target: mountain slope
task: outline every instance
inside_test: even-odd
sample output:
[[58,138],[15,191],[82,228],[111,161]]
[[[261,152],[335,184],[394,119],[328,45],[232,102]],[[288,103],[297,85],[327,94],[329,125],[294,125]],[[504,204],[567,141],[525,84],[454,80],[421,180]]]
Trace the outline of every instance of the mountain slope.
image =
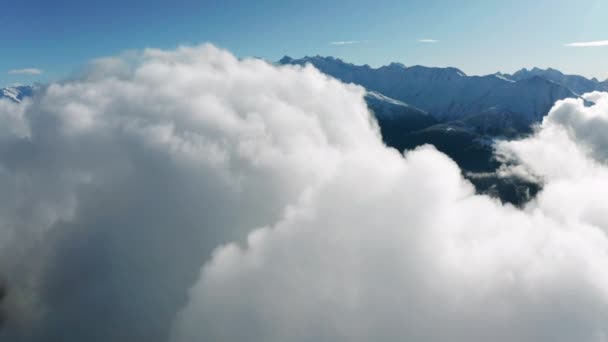
[[472,113],[464,116],[462,120],[472,127],[476,127],[478,132],[486,134],[511,136],[530,132],[530,122],[540,122],[557,100],[573,96],[570,90],[556,83],[539,76],[514,82],[507,82],[491,89],[488,93],[481,97],[463,112]]
[[389,146],[397,136],[426,128],[438,123],[437,119],[426,112],[397,100],[392,99],[375,92],[367,92],[365,96],[365,100],[377,119],[384,140]]

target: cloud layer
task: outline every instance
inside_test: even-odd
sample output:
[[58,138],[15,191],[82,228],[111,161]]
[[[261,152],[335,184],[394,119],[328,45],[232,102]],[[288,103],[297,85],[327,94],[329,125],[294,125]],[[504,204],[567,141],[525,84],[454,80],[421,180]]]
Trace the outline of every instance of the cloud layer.
[[363,99],[364,89],[326,77],[311,66],[273,66],[256,59],[238,60],[227,52],[207,45],[167,51],[151,50],[94,61],[80,78],[44,88],[39,95],[18,105],[0,99],[0,289],[1,340],[14,341],[404,341],[605,341],[608,312],[608,215],[601,195],[608,190],[608,143],[602,133],[608,125],[608,94],[586,94],[593,107],[580,100],[559,101],[533,137],[496,147],[506,164],[502,172],[543,180],[545,190],[523,210],[476,194],[454,162],[428,145],[403,155],[384,146]]

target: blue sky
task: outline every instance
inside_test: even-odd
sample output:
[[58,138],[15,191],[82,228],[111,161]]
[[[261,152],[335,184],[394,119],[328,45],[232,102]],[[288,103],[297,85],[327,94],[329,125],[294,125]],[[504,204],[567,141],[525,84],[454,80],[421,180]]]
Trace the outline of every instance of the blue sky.
[[[178,45],[210,42],[230,50],[238,56],[257,56],[277,61],[281,56],[333,55],[355,63],[376,66],[395,61],[408,65],[455,66],[470,74],[485,74],[497,71],[512,72],[522,67],[554,67],[566,72],[604,79],[608,78],[608,46],[582,47],[567,47],[564,43],[608,41],[608,0],[569,1],[565,0],[509,1],[471,0],[377,1],[319,1],[315,0],[249,1],[138,1],[100,1],[36,0],[23,2],[0,0],[0,31],[2,35],[0,55],[0,85],[54,80],[66,77],[92,58],[120,53],[125,50],[149,47],[172,48]],[[423,38],[439,42],[419,42]],[[331,42],[351,42],[351,44],[331,44]]]

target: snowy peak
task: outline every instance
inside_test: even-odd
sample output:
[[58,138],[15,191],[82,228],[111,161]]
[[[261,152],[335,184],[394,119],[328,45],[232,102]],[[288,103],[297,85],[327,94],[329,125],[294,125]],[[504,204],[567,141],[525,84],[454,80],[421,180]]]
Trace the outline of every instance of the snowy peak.
[[36,90],[40,88],[40,84],[35,84],[31,86],[15,86],[3,88],[0,88],[0,99],[5,98],[17,103],[20,103],[24,98],[32,96]]
[[6,98],[11,100],[15,102],[21,102],[20,95],[19,91],[14,87],[9,87],[7,88],[2,88],[0,91],[0,98]]

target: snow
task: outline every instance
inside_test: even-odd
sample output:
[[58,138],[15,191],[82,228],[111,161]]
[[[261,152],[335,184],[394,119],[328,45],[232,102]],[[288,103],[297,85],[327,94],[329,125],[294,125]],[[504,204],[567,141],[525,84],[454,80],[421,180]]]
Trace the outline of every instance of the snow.
[[6,97],[18,103],[22,101],[17,97],[19,96],[19,92],[16,88],[12,87],[8,87],[10,88],[4,88],[2,89],[2,93],[3,97]]
[[20,103],[24,97],[30,96],[40,88],[40,84],[35,83],[34,85],[28,86],[17,85],[9,87],[4,88],[0,88],[0,99],[6,98],[17,103]]
[[394,99],[373,91],[368,91],[365,96],[371,97],[379,101],[386,102],[394,105],[401,106],[409,107],[410,106],[405,103]]

